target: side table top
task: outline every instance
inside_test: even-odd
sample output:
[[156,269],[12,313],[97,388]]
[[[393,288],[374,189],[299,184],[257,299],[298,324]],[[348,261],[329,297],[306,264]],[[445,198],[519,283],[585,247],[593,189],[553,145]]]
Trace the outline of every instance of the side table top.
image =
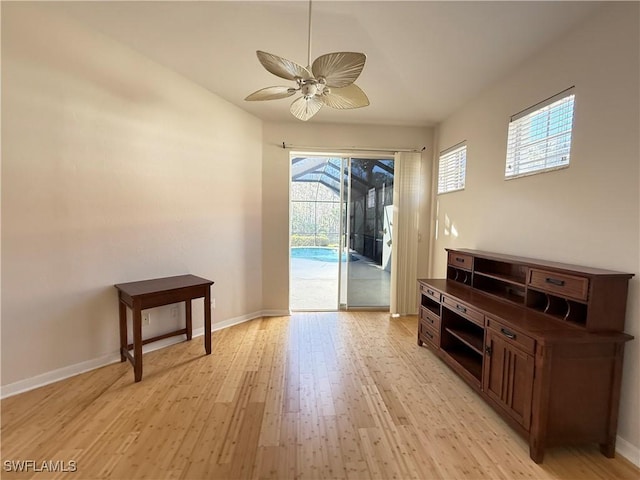
[[197,286],[211,285],[215,282],[189,274],[183,275],[132,282],[118,284],[114,285],[116,289],[132,297],[149,294]]

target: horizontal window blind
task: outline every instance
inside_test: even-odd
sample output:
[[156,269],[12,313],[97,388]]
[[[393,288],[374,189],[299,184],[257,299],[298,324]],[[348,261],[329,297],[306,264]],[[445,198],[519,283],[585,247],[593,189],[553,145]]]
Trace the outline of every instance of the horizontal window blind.
[[465,189],[466,161],[466,142],[461,143],[440,153],[439,161],[438,182],[438,194]]
[[513,178],[569,166],[572,131],[574,114],[574,97],[572,88],[514,116],[509,125],[505,174],[505,178]]

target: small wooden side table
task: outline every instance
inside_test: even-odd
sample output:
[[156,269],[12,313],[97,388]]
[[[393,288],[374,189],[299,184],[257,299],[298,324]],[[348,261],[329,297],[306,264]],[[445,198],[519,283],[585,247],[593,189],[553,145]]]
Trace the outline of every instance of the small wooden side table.
[[[181,275],[177,276],[119,284],[115,285],[119,298],[119,318],[121,363],[128,359],[133,364],[135,383],[142,380],[142,345],[173,336],[185,334],[189,341],[192,337],[192,325],[191,300],[204,297],[204,340],[206,355],[211,354],[211,306],[210,287],[215,282],[192,275]],[[143,340],[142,335],[142,310],[185,301],[186,327],[178,330]],[[133,329],[133,344],[128,344],[126,307],[132,309]],[[130,351],[133,350],[133,356]]]

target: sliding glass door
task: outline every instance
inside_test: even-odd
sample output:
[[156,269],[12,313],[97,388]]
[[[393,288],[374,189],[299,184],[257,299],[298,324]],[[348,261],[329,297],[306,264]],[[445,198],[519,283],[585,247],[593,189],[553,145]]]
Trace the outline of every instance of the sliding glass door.
[[299,154],[291,157],[290,224],[290,309],[295,310],[331,310],[353,308],[388,308],[389,302],[391,257],[391,228],[393,189],[393,158],[359,158],[347,156],[324,156]]

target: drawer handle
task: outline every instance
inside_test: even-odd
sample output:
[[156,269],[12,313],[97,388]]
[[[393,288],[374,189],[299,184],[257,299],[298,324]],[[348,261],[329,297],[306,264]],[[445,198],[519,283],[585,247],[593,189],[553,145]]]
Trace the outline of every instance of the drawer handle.
[[504,328],[501,328],[500,330],[502,334],[508,338],[513,340],[516,339],[516,334],[515,334]]
[[433,340],[434,337],[433,336],[430,332],[426,331],[423,332],[429,337],[429,338]]
[[435,292],[432,290],[427,289],[427,294],[431,296],[435,296]]
[[430,323],[434,324],[434,320],[429,317],[427,317],[427,319]]
[[468,310],[464,307],[458,304],[456,304],[456,309],[464,313],[468,312],[466,311]]
[[463,263],[465,262],[465,258],[461,257],[455,257],[455,260],[459,262]]
[[565,285],[565,281],[563,280],[555,279],[550,277],[546,277],[548,278],[545,278],[545,282],[556,286],[563,286]]

